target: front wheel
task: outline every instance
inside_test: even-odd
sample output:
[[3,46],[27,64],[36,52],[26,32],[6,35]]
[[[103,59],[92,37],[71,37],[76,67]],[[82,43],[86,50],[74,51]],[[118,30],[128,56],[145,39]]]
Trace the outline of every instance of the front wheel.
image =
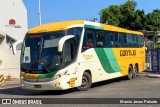
[[80,86],[76,88],[80,91],[85,91],[89,89],[91,87],[92,83],[91,75],[89,73],[85,72],[84,73],[82,77],[82,82],[81,86]]

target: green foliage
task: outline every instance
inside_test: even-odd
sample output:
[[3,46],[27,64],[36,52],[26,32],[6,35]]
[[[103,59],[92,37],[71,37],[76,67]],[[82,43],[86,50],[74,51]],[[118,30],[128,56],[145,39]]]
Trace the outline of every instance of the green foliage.
[[136,10],[137,3],[133,0],[129,0],[123,4],[119,5],[111,5],[107,8],[102,9],[99,14],[100,14],[101,18],[101,23],[105,23],[107,22],[108,24],[121,27],[133,30],[154,30],[152,31],[160,30],[160,10],[157,9],[155,10],[151,13],[145,14],[144,10]]
[[146,28],[147,30],[151,30],[155,31],[160,30],[160,10],[158,9],[154,10],[152,11],[154,12],[147,14],[147,24]]

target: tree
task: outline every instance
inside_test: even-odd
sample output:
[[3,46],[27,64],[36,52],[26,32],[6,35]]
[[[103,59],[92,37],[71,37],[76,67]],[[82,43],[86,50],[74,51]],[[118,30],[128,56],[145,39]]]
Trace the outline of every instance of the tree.
[[135,22],[132,20],[135,20],[135,9],[137,5],[137,3],[132,0],[133,1],[128,0],[127,2],[121,5],[120,6],[120,10],[122,17],[121,22],[119,26],[125,28],[130,29],[134,29],[135,27]]
[[102,9],[100,13],[101,15],[101,19],[102,17],[101,21],[102,23],[106,23],[107,22],[112,25],[117,26],[119,26],[120,22],[119,17],[120,19],[121,15],[120,11],[119,6],[115,5],[113,5],[108,8]]
[[145,30],[147,25],[147,16],[145,14],[144,10],[136,10],[135,13],[135,30]]
[[135,20],[135,8],[137,4],[132,0],[131,1],[129,0],[127,2],[121,5],[112,5],[107,8],[103,9],[100,11],[101,21],[103,23],[107,22],[106,21],[111,25],[122,27],[130,29],[130,28],[133,29],[135,25],[136,24],[131,21],[134,20]]
[[100,22],[104,23],[108,22],[108,24],[121,27],[124,28],[134,30],[154,30],[152,31],[160,30],[160,10],[158,9],[155,10],[151,13],[145,14],[144,10],[136,10],[137,3],[133,0],[129,0],[123,4],[119,5],[112,5],[107,8],[102,9],[99,14],[100,14],[101,18]]
[[155,10],[152,11],[154,12],[147,14],[147,24],[146,29],[149,30],[156,31],[160,30],[160,10],[159,9],[155,9]]

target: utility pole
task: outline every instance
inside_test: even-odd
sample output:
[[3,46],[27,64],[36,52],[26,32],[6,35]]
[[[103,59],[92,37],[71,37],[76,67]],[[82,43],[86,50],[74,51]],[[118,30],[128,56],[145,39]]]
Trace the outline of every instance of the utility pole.
[[39,7],[38,13],[39,19],[39,25],[41,25],[41,1],[40,0],[38,1]]

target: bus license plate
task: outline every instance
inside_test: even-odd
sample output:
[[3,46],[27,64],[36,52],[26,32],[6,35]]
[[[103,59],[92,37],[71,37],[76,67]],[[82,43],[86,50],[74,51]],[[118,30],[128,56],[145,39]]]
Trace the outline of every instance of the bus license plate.
[[34,85],[34,88],[41,88],[41,85]]

